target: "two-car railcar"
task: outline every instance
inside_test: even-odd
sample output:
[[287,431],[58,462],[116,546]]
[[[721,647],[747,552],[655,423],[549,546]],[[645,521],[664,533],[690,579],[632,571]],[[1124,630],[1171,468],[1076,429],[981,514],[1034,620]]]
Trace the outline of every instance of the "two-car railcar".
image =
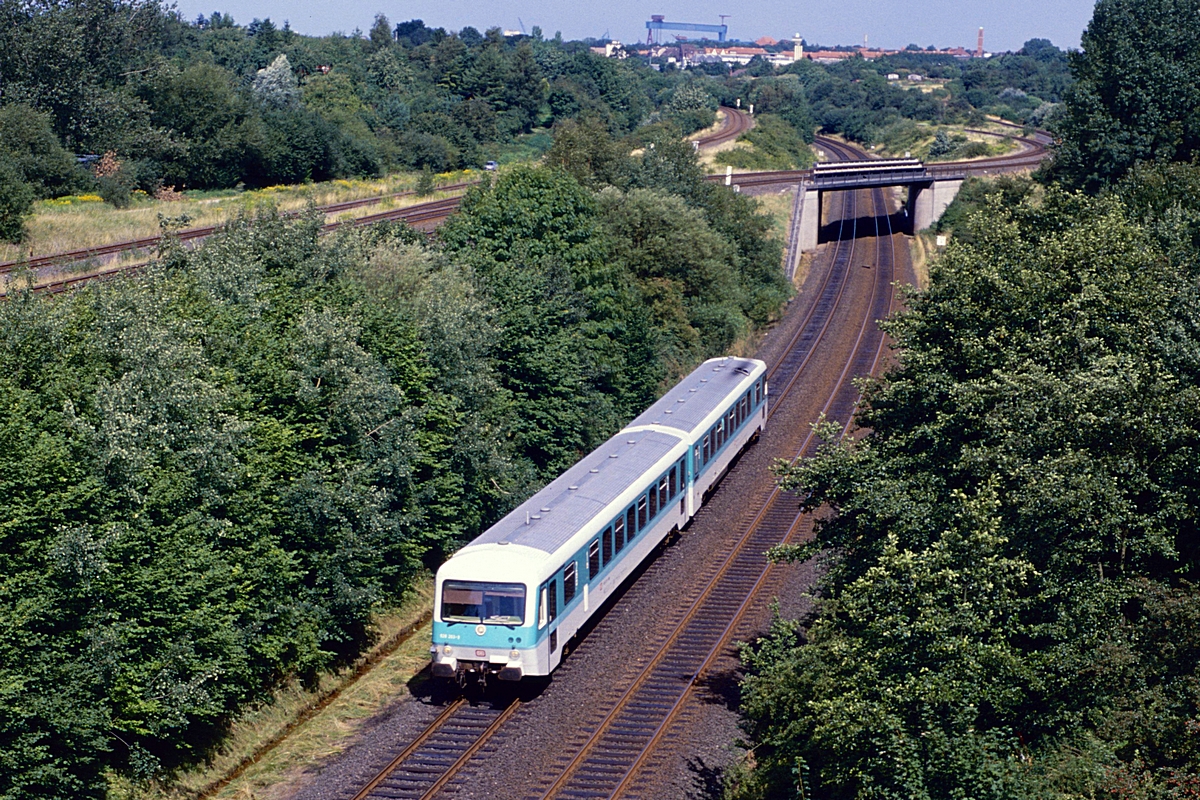
[[563,647],[666,536],[688,522],[738,453],[764,428],[767,415],[767,386],[763,362],[749,359],[725,358],[705,362],[639,417],[446,561],[436,575],[432,652],[433,675],[465,681],[470,675],[482,680],[493,674],[505,681],[549,674],[562,659]]

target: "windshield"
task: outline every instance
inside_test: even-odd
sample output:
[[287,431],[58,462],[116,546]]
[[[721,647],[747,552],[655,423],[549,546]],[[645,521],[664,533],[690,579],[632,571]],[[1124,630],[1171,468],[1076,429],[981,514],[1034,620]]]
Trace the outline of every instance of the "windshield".
[[525,588],[523,584],[473,582],[473,581],[444,581],[441,614],[442,621],[449,622],[487,623],[506,625],[520,625],[524,624]]

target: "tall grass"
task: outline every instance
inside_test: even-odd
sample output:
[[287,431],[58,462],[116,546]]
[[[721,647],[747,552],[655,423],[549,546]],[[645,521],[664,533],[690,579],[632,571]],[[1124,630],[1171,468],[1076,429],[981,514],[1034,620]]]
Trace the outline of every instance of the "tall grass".
[[[417,175],[401,174],[379,179],[337,180],[324,183],[269,187],[254,191],[185,192],[183,200],[171,202],[159,201],[143,193],[136,193],[129,208],[117,209],[93,196],[75,196],[38,202],[27,226],[29,236],[22,245],[0,244],[0,263],[157,236],[160,231],[159,216],[188,217],[187,227],[199,227],[223,223],[239,214],[271,206],[284,212],[301,210],[310,202],[322,205],[416,189]],[[478,177],[477,172],[463,171],[436,175],[435,185],[442,186]],[[390,207],[402,207],[425,199],[400,198]],[[353,212],[354,216],[369,214],[380,209],[367,207]]]
[[337,676],[325,676],[317,686],[307,690],[294,680],[277,692],[272,702],[251,711],[235,722],[225,749],[215,757],[209,766],[184,773],[172,784],[137,785],[123,779],[112,778],[109,793],[111,800],[234,800],[264,800],[290,795],[307,769],[344,751],[363,723],[408,694],[407,684],[425,667],[429,658],[430,625],[426,621],[396,647],[403,634],[424,618],[432,608],[433,583],[432,576],[417,588],[402,607],[380,616],[376,622],[379,642],[353,666]]

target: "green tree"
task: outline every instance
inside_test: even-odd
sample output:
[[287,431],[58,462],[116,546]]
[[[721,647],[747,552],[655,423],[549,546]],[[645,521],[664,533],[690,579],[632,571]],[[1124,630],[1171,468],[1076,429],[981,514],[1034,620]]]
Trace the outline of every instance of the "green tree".
[[1061,139],[1051,173],[1067,185],[1093,192],[1122,178],[1137,162],[1160,160],[1190,162],[1200,146],[1200,125],[1192,111],[1200,102],[1200,52],[1187,45],[1200,31],[1200,5],[1190,0],[1100,0],[1081,41],[1081,51],[1072,55],[1072,71],[1076,81],[1055,121],[1055,131]]
[[781,623],[750,659],[759,676],[749,681],[749,715],[763,745],[756,753],[762,768],[744,786],[747,797],[794,791],[797,768],[811,781],[806,791],[833,797],[1077,797],[1116,792],[1124,774],[1152,794],[1194,779],[1200,765],[1188,744],[1172,752],[1156,729],[1180,730],[1200,707],[1188,685],[1196,665],[1178,665],[1155,648],[1163,613],[1188,615],[1196,594],[1187,582],[1200,568],[1193,532],[1200,485],[1188,465],[1200,449],[1200,363],[1191,355],[1200,305],[1188,272],[1167,260],[1147,232],[1129,221],[1122,205],[1051,192],[1040,206],[991,204],[970,223],[970,243],[954,245],[932,273],[929,291],[912,299],[912,310],[888,324],[902,351],[901,364],[870,390],[858,423],[870,432],[859,440],[828,444],[817,458],[785,471],[784,485],[798,489],[810,509],[826,505],[837,513],[819,526],[816,543],[782,555],[828,554],[819,614],[799,647],[796,626]]
[[72,157],[65,149],[53,131],[50,117],[23,104],[13,104],[0,108],[0,150],[20,172],[26,182],[33,186],[40,197],[49,197],[64,193],[77,186],[81,177]]
[[258,71],[254,78],[253,88],[255,96],[268,107],[281,109],[296,105],[300,99],[300,89],[286,54],[280,54],[266,67]]
[[26,235],[25,220],[32,212],[32,206],[36,196],[35,188],[25,182],[23,172],[7,158],[0,154],[0,239],[14,243],[22,242]]

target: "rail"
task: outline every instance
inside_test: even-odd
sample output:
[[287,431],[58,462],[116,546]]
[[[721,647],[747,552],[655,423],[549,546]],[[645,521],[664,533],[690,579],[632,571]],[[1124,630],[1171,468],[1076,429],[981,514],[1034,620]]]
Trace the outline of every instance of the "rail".
[[[690,643],[680,645],[686,652],[665,648],[655,668],[642,669],[641,677],[625,694],[637,694],[651,706],[676,708],[677,694],[661,694],[671,688],[672,676],[691,675],[694,680],[720,651],[741,614],[751,607],[768,568],[763,554],[768,547],[784,540],[795,528],[794,504],[769,502],[779,494],[772,484],[760,494],[756,521],[739,540],[741,547],[731,547],[720,571],[705,576],[686,616],[689,625],[676,626],[677,635],[691,627]],[[818,345],[836,330],[835,322],[847,296],[847,287],[858,272],[854,251],[858,221],[854,193],[845,193],[841,218],[844,232],[816,295],[781,357],[774,362],[767,373],[772,383],[772,418],[786,408],[784,401],[794,395]],[[390,796],[431,797],[428,780],[399,794],[407,779],[394,778],[410,768],[404,766],[420,748],[412,744],[389,765],[393,778],[388,778],[384,791]],[[451,764],[446,756],[440,765],[417,764],[413,771],[438,772],[438,786],[448,786],[470,758],[459,755]],[[784,425],[780,429],[793,456],[811,446],[811,434],[801,425]],[[874,274],[872,295],[886,294],[890,304],[891,268],[886,266]],[[862,366],[860,358],[847,358],[836,384],[843,389]],[[872,306],[861,318],[860,331],[869,330],[878,316],[885,316],[888,309]],[[853,398],[841,397],[840,404],[825,403],[826,412],[850,414]],[[418,741],[428,741],[440,728],[453,723],[454,715],[443,715]],[[491,726],[476,742],[476,750],[497,733]],[[581,724],[584,729],[599,729],[600,719]],[[873,369],[879,348],[875,348],[866,369]],[[606,766],[600,772],[611,771],[611,758],[604,756]],[[612,712],[608,730],[619,724]],[[372,794],[368,787],[358,796],[363,800]],[[628,741],[629,730],[617,735]],[[653,698],[668,698],[670,702],[659,702]],[[381,778],[374,785],[385,784]]]
[[[575,756],[554,780],[538,790],[542,798],[618,797],[629,788],[678,716],[696,684],[725,649],[743,618],[757,600],[772,568],[764,553],[769,546],[793,540],[802,525],[797,500],[773,486],[766,501],[708,589],[693,602],[686,618],[641,676],[602,719]],[[876,228],[877,250],[870,311],[861,318],[854,344],[820,412],[848,421],[858,400],[851,378],[874,370],[878,365],[887,341],[874,325],[877,318],[885,315],[893,302],[894,253],[890,229],[885,239]],[[794,452],[799,459],[814,446],[815,433],[809,429]],[[877,224],[886,201],[878,190],[872,194]],[[851,244],[857,237],[855,212],[850,204]],[[848,266],[854,262],[852,247],[845,250],[843,262]],[[789,392],[798,374],[787,384]]]

